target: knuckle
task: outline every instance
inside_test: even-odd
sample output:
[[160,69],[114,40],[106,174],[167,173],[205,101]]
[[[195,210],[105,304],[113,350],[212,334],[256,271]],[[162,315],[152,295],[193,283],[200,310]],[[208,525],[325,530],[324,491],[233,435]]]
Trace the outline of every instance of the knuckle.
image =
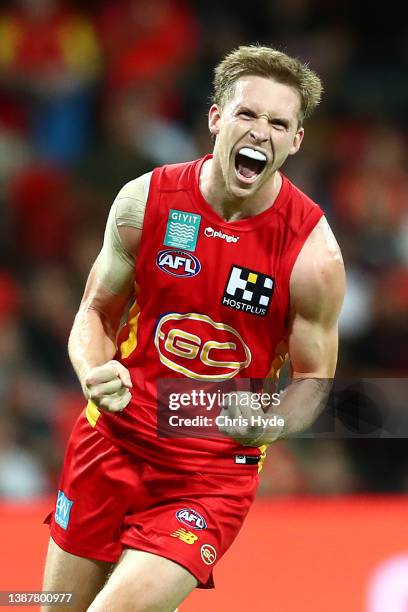
[[92,387],[89,391],[89,398],[93,400],[97,400],[101,398],[100,394],[97,389],[92,389]]
[[105,410],[110,411],[112,410],[112,407],[113,403],[111,399],[111,398],[105,396],[100,400],[99,401],[99,406]]
[[115,372],[115,374],[119,374],[118,373],[123,366],[119,362],[115,360],[110,360],[107,365],[109,365],[113,372]]

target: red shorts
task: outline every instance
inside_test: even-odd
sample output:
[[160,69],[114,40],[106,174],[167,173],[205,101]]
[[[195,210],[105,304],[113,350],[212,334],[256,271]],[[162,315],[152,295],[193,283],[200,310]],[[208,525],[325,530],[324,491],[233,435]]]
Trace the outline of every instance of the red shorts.
[[156,467],[114,445],[91,426],[83,413],[77,422],[68,443],[55,512],[48,517],[52,539],[64,550],[74,555],[114,563],[118,561],[123,549],[127,547],[153,553],[177,562],[197,578],[200,587],[213,588],[212,569],[233,542],[241,527],[255,496],[258,483],[257,469],[251,469],[247,475],[235,475],[231,469],[231,476],[195,473],[188,474]]

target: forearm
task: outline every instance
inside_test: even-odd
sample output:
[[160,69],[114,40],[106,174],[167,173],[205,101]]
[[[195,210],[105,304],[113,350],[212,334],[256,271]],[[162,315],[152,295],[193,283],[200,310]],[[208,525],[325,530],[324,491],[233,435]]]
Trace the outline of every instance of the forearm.
[[85,386],[85,379],[88,373],[92,368],[104,364],[113,358],[116,352],[115,335],[110,326],[101,314],[96,310],[82,305],[75,318],[69,339],[68,346],[68,351],[71,362],[83,389]]
[[[278,406],[271,406],[267,411],[267,417],[276,414],[283,419],[284,423],[276,439],[291,437],[303,432],[311,426],[322,412],[326,405],[332,384],[332,380],[325,378],[295,378],[280,395],[280,402]],[[274,435],[271,430],[269,438]],[[266,430],[265,439],[269,436]]]

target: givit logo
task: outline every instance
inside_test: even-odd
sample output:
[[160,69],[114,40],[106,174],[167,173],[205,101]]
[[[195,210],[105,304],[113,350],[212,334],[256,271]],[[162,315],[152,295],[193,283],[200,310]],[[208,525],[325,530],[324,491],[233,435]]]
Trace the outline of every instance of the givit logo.
[[179,250],[162,250],[157,254],[156,263],[159,268],[164,272],[172,276],[182,278],[191,277],[197,275],[201,269],[201,265],[197,257],[185,251]]
[[251,363],[251,352],[238,332],[230,326],[219,322],[214,322],[209,316],[196,313],[170,313],[162,316],[157,325],[154,342],[161,362],[170,369],[180,373],[187,377],[199,380],[224,380],[232,378]]
[[56,506],[55,519],[56,523],[66,530],[68,526],[70,517],[70,513],[73,503],[73,502],[66,497],[62,491],[59,491],[58,494]]
[[204,231],[204,235],[207,237],[219,238],[224,240],[228,243],[232,243],[230,242],[236,243],[239,241],[239,237],[232,235],[223,233],[223,232],[215,230],[211,227],[206,227]]
[[207,529],[207,524],[203,516],[194,510],[189,508],[184,508],[176,512],[176,517],[178,520],[191,528],[198,530]]
[[169,214],[164,241],[164,245],[177,248],[181,248],[190,251],[195,251],[201,219],[200,215],[174,209],[170,209]]

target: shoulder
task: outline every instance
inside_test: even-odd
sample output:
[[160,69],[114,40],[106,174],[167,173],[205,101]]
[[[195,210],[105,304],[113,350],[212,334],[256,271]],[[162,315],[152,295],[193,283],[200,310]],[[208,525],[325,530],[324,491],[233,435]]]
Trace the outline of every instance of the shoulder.
[[148,195],[152,172],[149,172],[138,177],[130,181],[123,186],[120,190],[117,196],[115,201],[121,200],[127,198],[141,200],[139,199],[146,200]]
[[111,210],[110,219],[108,221],[116,227],[124,226],[133,228],[142,229],[147,200],[148,198],[152,173],[150,172],[130,181],[123,186],[114,200]]
[[340,248],[330,227],[324,216],[319,221],[306,240],[294,265],[290,280],[290,298],[292,311],[302,314],[306,317],[325,319],[337,318],[343,301],[345,286],[345,270]]
[[281,215],[284,221],[291,231],[293,236],[303,240],[308,236],[322,215],[324,214],[320,206],[286,177],[282,175],[283,182],[282,187],[284,205],[280,209]]

